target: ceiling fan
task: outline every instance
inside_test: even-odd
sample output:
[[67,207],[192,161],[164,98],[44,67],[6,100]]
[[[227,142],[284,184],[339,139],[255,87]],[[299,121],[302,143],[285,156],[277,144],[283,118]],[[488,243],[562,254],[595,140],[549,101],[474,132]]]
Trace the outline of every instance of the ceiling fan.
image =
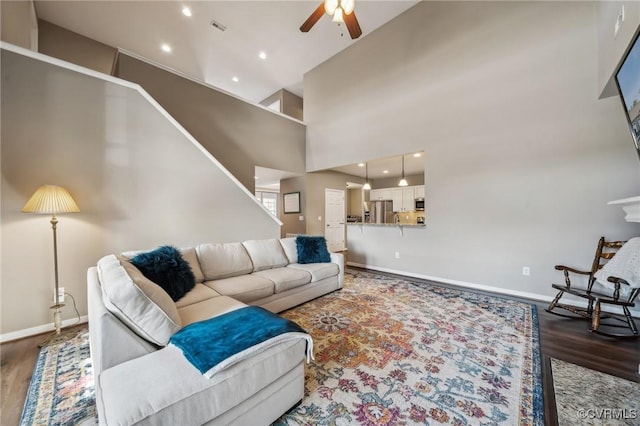
[[332,21],[340,23],[344,22],[352,39],[358,38],[362,33],[362,32],[354,12],[355,4],[355,0],[324,0],[301,26],[300,29],[303,32],[308,32],[322,16],[325,12],[329,15],[333,17]]

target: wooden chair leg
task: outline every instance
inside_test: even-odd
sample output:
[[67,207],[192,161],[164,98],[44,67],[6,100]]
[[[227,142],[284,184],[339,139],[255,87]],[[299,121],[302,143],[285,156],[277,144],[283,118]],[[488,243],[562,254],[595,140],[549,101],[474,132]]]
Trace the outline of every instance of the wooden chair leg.
[[624,314],[631,330],[632,330],[633,335],[638,335],[638,330],[636,326],[635,322],[631,315],[629,310],[628,307],[624,306],[623,307]]
[[600,323],[600,316],[601,310],[600,301],[596,300],[592,317],[592,324],[591,331],[597,331],[599,327]]
[[549,305],[547,309],[548,312],[552,311],[556,306],[559,300],[564,293],[564,291],[559,291],[556,296]]
[[[592,316],[593,315],[594,307],[594,303],[593,299],[589,298],[589,300],[587,310],[588,315]],[[598,314],[598,318],[599,318],[600,312],[599,310]]]

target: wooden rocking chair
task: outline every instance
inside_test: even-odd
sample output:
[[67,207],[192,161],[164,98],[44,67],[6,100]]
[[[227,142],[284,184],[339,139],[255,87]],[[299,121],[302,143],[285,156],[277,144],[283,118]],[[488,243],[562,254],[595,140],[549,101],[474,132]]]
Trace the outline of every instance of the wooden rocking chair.
[[[635,288],[625,297],[620,297],[621,285],[630,285],[626,280],[616,277],[607,277],[608,281],[614,284],[615,290],[609,293],[606,288],[594,290],[593,288],[596,281],[596,274],[618,251],[627,241],[620,241],[608,242],[601,236],[590,271],[583,271],[562,265],[556,265],[554,269],[563,271],[565,279],[565,285],[552,284],[553,288],[559,290],[557,294],[546,310],[550,313],[568,318],[583,319],[591,321],[590,331],[605,335],[617,337],[638,337],[638,330],[628,308],[635,306],[635,300],[640,292],[640,288]],[[587,309],[568,304],[559,303],[560,299],[565,293],[587,299]],[[572,285],[570,273],[582,275],[587,277],[587,288]],[[625,334],[611,333],[601,329],[600,325],[605,326],[629,328],[632,334]],[[623,315],[602,311],[601,304],[609,304],[619,306],[623,311]],[[619,323],[601,323],[606,319],[611,319]],[[559,309],[569,312],[569,314],[556,311]]]

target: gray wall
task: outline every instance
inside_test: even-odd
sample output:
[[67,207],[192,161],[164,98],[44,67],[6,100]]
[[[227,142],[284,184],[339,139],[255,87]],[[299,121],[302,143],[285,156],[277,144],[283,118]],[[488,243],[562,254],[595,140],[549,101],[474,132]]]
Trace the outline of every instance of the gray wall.
[[297,119],[301,121],[303,120],[303,99],[300,97],[288,91],[283,89],[282,91],[283,107],[282,112],[287,115]]
[[117,77],[138,83],[155,99],[253,193],[255,185],[254,178],[256,166],[301,173],[305,172],[305,126],[300,123],[182,77],[121,53],[118,60]]
[[[281,228],[281,236],[284,237],[288,233],[292,233],[297,234],[306,232],[306,224],[308,219],[306,215],[306,205],[305,201],[308,195],[306,189],[306,178],[303,176],[280,180],[280,192],[278,205],[279,207],[279,218],[283,224]],[[292,192],[300,192],[300,213],[289,213],[285,214],[283,210],[284,203],[283,200],[283,195]],[[300,216],[304,217],[302,221],[299,220]]]
[[[635,153],[620,101],[615,98],[598,100],[598,52],[594,2],[422,2],[305,75],[305,116],[307,124],[307,168],[309,172],[361,161],[363,152],[376,159],[400,153],[425,150],[427,229],[378,231],[368,226],[360,236],[348,234],[349,257],[358,252],[361,262],[370,266],[448,280],[547,296],[552,294],[550,282],[563,279],[552,268],[557,263],[588,267],[600,234],[616,240],[640,235],[640,224],[625,223],[621,208],[606,205],[607,201],[640,195],[640,164]],[[532,268],[530,277],[521,275],[523,265]],[[394,259],[395,250],[401,253],[400,259]]]
[[0,37],[3,41],[28,49],[37,50],[38,36],[38,25],[32,0],[28,0],[12,1],[4,0],[0,2],[0,14],[1,18],[0,27]]
[[[52,234],[48,216],[24,214],[19,211],[37,187],[46,183],[62,185],[69,190],[79,205],[81,213],[60,215],[58,223],[60,284],[74,296],[81,315],[86,315],[86,271],[104,255],[126,250],[149,249],[164,244],[191,246],[204,242],[219,242],[278,237],[279,225],[240,184],[229,176],[202,147],[190,139],[137,90],[102,79],[102,74],[94,73],[90,76],[14,53],[2,49],[1,136],[1,251],[2,255],[0,311],[2,336],[22,330],[47,331],[38,327],[52,322],[50,308],[53,292]],[[63,320],[73,319],[75,314],[70,303],[63,310]]]
[[117,49],[78,34],[44,20],[38,20],[39,28],[39,52],[54,57],[104,73],[111,74],[117,53]]
[[279,100],[280,102],[280,108],[279,112],[301,121],[303,120],[303,99],[300,97],[284,89],[281,89],[260,102],[261,105],[268,106]]

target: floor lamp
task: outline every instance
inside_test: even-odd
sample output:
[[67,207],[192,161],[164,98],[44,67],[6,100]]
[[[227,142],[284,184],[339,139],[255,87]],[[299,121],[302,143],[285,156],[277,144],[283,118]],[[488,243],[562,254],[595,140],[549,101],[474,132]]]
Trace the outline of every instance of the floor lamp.
[[22,209],[22,212],[26,213],[47,214],[52,216],[50,222],[52,226],[53,236],[55,284],[54,303],[50,308],[53,312],[55,332],[39,344],[39,347],[48,346],[65,341],[75,336],[75,334],[61,334],[61,308],[65,306],[59,299],[58,263],[57,260],[57,239],[56,230],[58,221],[56,215],[62,213],[70,213],[79,212],[79,208],[67,190],[59,186],[51,185],[43,185],[37,189]]

